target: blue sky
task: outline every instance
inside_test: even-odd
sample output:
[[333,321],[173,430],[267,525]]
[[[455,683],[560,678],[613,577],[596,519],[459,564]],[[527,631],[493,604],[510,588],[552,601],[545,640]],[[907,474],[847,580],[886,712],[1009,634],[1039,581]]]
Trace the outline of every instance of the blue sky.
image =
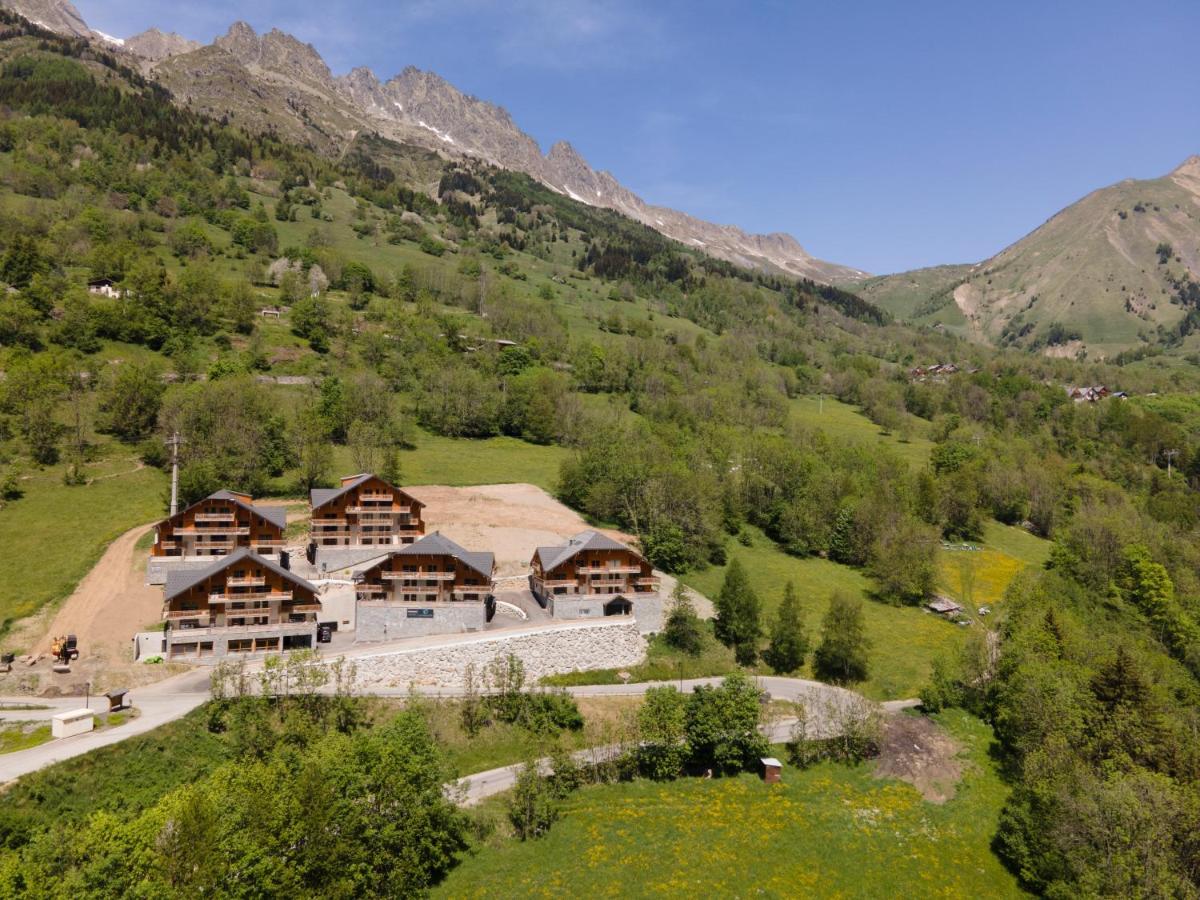
[[122,37],[154,25],[206,42],[241,17],[261,31],[276,26],[314,44],[337,73],[368,64],[384,80],[409,64],[438,72],[461,89],[504,106],[544,147],[566,138],[597,168],[606,168],[647,200],[755,231],[788,231],[819,257],[881,273],[946,262],[975,261],[992,255],[1086,192],[1126,177],[1157,177],[1200,149],[1200,95],[1193,61],[1200,7],[1194,0],[1069,0],[991,3],[885,0],[850,2],[706,2],[702,0],[425,0],[386,2],[212,0],[182,5],[151,0],[74,0],[89,25]]

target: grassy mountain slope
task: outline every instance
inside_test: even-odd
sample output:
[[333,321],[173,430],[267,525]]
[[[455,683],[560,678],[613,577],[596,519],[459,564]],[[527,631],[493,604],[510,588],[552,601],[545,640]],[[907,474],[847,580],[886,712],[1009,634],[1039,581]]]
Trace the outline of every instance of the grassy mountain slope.
[[1182,283],[1200,273],[1200,158],[1192,157],[1167,176],[1150,180],[1127,180],[1092,193],[1055,215],[1035,231],[995,256],[975,266],[945,266],[871,279],[856,290],[904,320],[927,324],[941,322],[979,340],[1060,355],[1112,356],[1119,351],[1143,345],[1192,345],[1188,338],[1195,326],[1186,318],[1195,305],[1190,293],[1180,291]]

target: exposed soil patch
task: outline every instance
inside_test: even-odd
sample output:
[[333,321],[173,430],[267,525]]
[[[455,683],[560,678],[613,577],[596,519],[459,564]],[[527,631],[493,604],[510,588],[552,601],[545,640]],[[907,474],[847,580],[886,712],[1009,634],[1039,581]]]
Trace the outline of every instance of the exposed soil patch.
[[[467,487],[417,486],[404,489],[426,505],[424,512],[427,533],[439,531],[468,549],[492,551],[496,556],[497,576],[524,575],[537,546],[562,544],[566,539],[590,527],[580,516],[538,487],[528,484],[500,484]],[[620,541],[631,543],[635,539],[618,531],[598,529]]]
[[876,777],[898,779],[913,784],[927,801],[940,804],[954,797],[957,784],[963,773],[963,764],[959,756],[961,747],[928,717],[901,714],[885,717],[881,753],[875,768]]

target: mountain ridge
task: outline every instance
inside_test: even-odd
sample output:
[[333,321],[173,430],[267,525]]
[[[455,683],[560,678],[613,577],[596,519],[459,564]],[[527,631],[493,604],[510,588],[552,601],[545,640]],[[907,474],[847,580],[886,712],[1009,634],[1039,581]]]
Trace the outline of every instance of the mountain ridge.
[[754,235],[734,225],[712,223],[683,212],[647,202],[606,171],[594,169],[568,141],[558,141],[544,154],[535,138],[522,131],[505,107],[463,92],[436,73],[406,66],[385,82],[363,65],[336,77],[316,48],[275,27],[262,34],[240,20],[206,46],[154,27],[124,42],[91,29],[68,0],[2,0],[2,4],[54,31],[104,42],[108,47],[135,57],[146,74],[157,79],[185,104],[218,117],[228,116],[245,127],[271,128],[333,156],[344,154],[359,135],[372,130],[390,139],[412,143],[450,158],[468,156],[530,175],[552,189],[579,202],[619,212],[675,240],[734,263],[826,283],[853,283],[867,276],[862,270],[813,258],[793,236],[778,232]]
[[854,285],[854,290],[903,320],[953,329],[978,340],[1039,351],[1049,355],[1109,355],[1134,348],[1198,343],[1196,301],[1188,285],[1200,278],[1200,155],[1190,156],[1164,176],[1147,179],[1128,178],[1094,190],[1055,213],[1030,232],[981,262],[956,266],[940,266],[867,279]]

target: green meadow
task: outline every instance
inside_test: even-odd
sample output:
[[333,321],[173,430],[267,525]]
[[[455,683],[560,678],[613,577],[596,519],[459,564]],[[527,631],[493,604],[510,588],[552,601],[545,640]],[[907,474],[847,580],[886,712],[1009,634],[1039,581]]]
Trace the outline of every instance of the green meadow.
[[711,780],[687,779],[664,783],[643,780],[583,788],[566,801],[563,817],[543,839],[525,842],[500,839],[478,849],[434,891],[436,897],[675,896],[716,897],[1021,897],[1021,890],[989,848],[1008,791],[988,753],[993,741],[990,727],[962,712],[950,711],[937,718],[960,745],[964,774],[954,797],[940,805],[928,802],[909,783],[875,778],[871,762],[852,767],[826,763],[801,772],[785,765],[782,784],[768,785],[752,774]]

